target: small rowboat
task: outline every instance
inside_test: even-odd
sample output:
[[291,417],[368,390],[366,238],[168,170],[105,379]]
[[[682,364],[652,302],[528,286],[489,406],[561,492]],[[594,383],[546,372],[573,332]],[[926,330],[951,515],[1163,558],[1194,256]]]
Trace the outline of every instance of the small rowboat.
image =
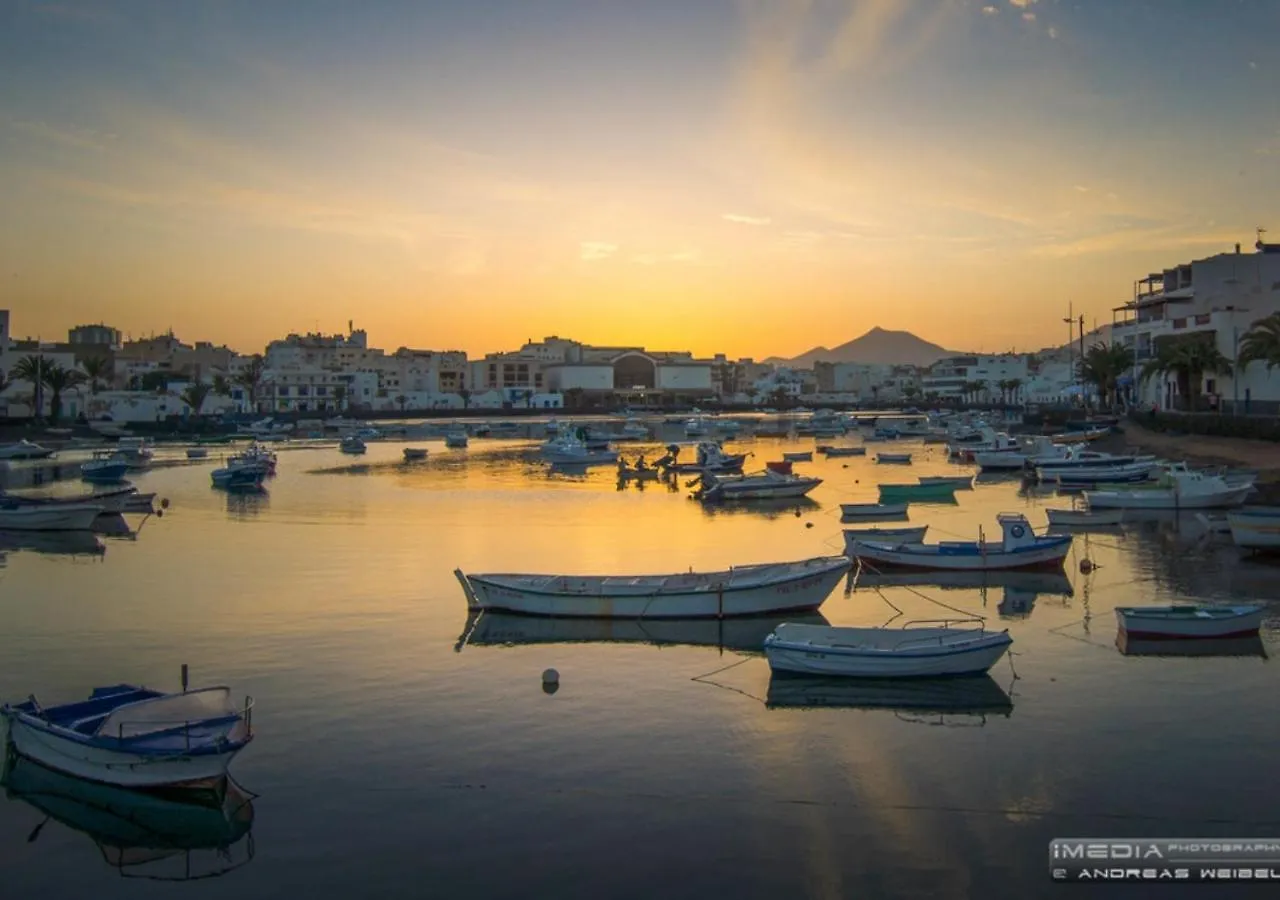
[[1109,527],[1121,524],[1123,516],[1122,510],[1103,510],[1095,511],[1075,509],[1046,509],[1048,522],[1051,526],[1080,527]]
[[763,649],[773,672],[869,678],[909,678],[977,675],[985,674],[1005,653],[1012,641],[1007,631],[989,632],[981,627],[958,628],[952,627],[859,628],[783,623],[765,641]]
[[1131,637],[1158,639],[1185,639],[1239,637],[1257,634],[1260,628],[1264,607],[1256,605],[1217,606],[1179,605],[1175,606],[1117,607],[1116,612],[1119,628]]
[[849,570],[850,560],[845,556],[816,558],[794,562],[751,565],[715,572],[612,576],[601,575],[465,574],[456,570],[470,609],[493,609],[522,614],[599,618],[656,619],[720,618],[817,609]]
[[882,484],[878,486],[880,499],[883,503],[906,500],[928,501],[933,500],[954,500],[955,486],[949,483],[931,484],[915,483],[917,484]]
[[912,460],[912,454],[878,453],[875,458],[877,463],[886,464],[910,464]]
[[852,554],[858,541],[872,541],[892,543],[921,543],[927,531],[928,526],[923,526],[900,528],[880,528],[844,529],[844,537],[848,554]]
[[862,456],[866,455],[866,447],[838,447],[822,445],[817,447],[818,452],[822,453],[828,457],[841,457]]
[[803,452],[783,452],[783,460],[791,462],[807,462],[812,461],[813,454],[812,451],[807,451]]
[[885,504],[881,503],[864,503],[862,504],[841,504],[842,518],[878,519],[906,518],[908,503]]
[[425,460],[428,455],[428,450],[424,448],[405,448],[403,451],[403,457],[405,462],[418,461]]

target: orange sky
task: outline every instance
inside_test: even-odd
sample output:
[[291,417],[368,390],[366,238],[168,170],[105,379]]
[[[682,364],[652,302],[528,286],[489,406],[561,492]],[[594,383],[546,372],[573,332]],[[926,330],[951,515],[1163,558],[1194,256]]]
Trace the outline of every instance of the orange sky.
[[[125,0],[82,5],[21,3],[0,40],[0,79],[17,88],[0,100],[0,305],[13,309],[15,334],[59,338],[75,323],[102,320],[136,336],[172,328],[185,340],[210,339],[250,352],[288,331],[340,331],[353,318],[376,346],[462,349],[477,355],[554,333],[590,342],[763,357],[840,344],[879,324],[959,350],[1035,349],[1062,342],[1068,305],[1103,323],[1146,272],[1249,242],[1280,196],[1280,84],[1261,34],[1275,33],[1275,6],[1246,4],[1230,23],[1207,7],[1175,2],[1154,9],[1032,0],[911,4],[888,0],[712,0],[696,5],[660,0],[636,8],[541,0],[498,11],[399,3],[342,14],[230,2],[195,14]],[[1196,82],[1159,63],[1160,47],[1197,35],[1205,52]]]

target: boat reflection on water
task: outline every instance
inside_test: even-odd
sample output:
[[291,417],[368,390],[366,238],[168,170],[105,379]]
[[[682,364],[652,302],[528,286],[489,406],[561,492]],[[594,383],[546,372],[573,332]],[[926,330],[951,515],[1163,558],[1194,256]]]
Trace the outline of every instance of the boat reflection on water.
[[[805,676],[782,673],[772,673],[765,704],[768,709],[799,709],[832,708],[893,711],[899,718],[942,725],[983,724],[988,715],[1011,717],[1014,700],[988,675],[952,678],[888,679],[869,679]],[[947,716],[967,717],[975,721],[964,722],[946,721]],[[934,721],[924,716],[938,716]]]
[[255,854],[251,832],[254,816],[251,794],[228,777],[210,791],[137,791],[83,780],[51,770],[10,750],[6,755],[3,781],[8,799],[24,801],[45,816],[27,838],[28,843],[35,841],[51,819],[89,837],[98,847],[106,863],[120,872],[121,876],[166,881],[186,881],[221,876],[250,862]]
[[1064,572],[1016,571],[978,571],[934,572],[928,571],[878,572],[864,566],[856,571],[852,580],[852,588],[880,589],[891,587],[935,587],[947,590],[978,590],[998,587],[1026,594],[1071,597],[1075,591],[1069,578]]
[[1233,638],[1173,640],[1131,638],[1125,630],[1118,630],[1116,644],[1121,653],[1127,656],[1178,657],[1256,657],[1265,660],[1269,657],[1259,634]]
[[268,510],[270,505],[270,494],[264,489],[256,491],[232,491],[226,492],[226,508],[229,516],[247,518],[256,516]]
[[770,519],[775,519],[787,516],[800,516],[806,513],[819,511],[822,507],[819,502],[807,497],[795,498],[762,499],[750,500],[737,500],[727,503],[702,503],[701,507],[704,514],[708,516],[741,515],[754,515]]
[[764,639],[783,621],[828,626],[828,620],[818,612],[792,614],[784,616],[737,617],[728,619],[664,620],[561,618],[484,611],[471,615],[455,649],[460,651],[465,645],[506,647],[529,644],[574,643],[636,643],[714,647],[724,650],[763,652]]
[[106,550],[105,545],[90,531],[39,532],[35,531],[0,531],[0,551],[18,551],[25,550],[43,554],[102,557]]

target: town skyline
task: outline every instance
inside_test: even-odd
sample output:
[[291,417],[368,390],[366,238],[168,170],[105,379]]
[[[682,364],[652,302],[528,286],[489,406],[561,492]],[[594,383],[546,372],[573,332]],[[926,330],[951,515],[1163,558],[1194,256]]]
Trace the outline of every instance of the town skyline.
[[[34,336],[59,332],[67,321],[100,319],[133,334],[166,329],[244,348],[292,331],[327,330],[351,317],[401,345],[450,347],[478,355],[554,332],[595,344],[628,343],[757,358],[794,356],[883,326],[960,351],[1030,350],[1061,343],[1067,309],[1103,325],[1145,274],[1250,243],[1280,194],[1280,70],[1267,43],[1280,27],[1280,8],[1260,0],[1240,0],[1227,16],[1190,0],[1116,5],[1098,0],[947,0],[932,4],[855,0],[590,5],[561,0],[468,7],[388,1],[355,8],[229,1],[200,11],[134,0],[52,3],[16,0],[0,37],[0,77],[15,87],[0,104],[0,255],[0,304],[16,311]],[[1195,77],[1170,49],[1195,46]]]

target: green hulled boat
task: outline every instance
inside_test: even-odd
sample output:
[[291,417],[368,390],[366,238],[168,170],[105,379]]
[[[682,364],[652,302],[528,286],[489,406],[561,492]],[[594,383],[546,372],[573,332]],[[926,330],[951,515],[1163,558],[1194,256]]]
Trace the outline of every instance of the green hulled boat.
[[879,485],[880,503],[918,500],[920,501],[931,500],[935,501],[952,499],[957,485],[946,483],[916,483],[914,484],[885,484]]

